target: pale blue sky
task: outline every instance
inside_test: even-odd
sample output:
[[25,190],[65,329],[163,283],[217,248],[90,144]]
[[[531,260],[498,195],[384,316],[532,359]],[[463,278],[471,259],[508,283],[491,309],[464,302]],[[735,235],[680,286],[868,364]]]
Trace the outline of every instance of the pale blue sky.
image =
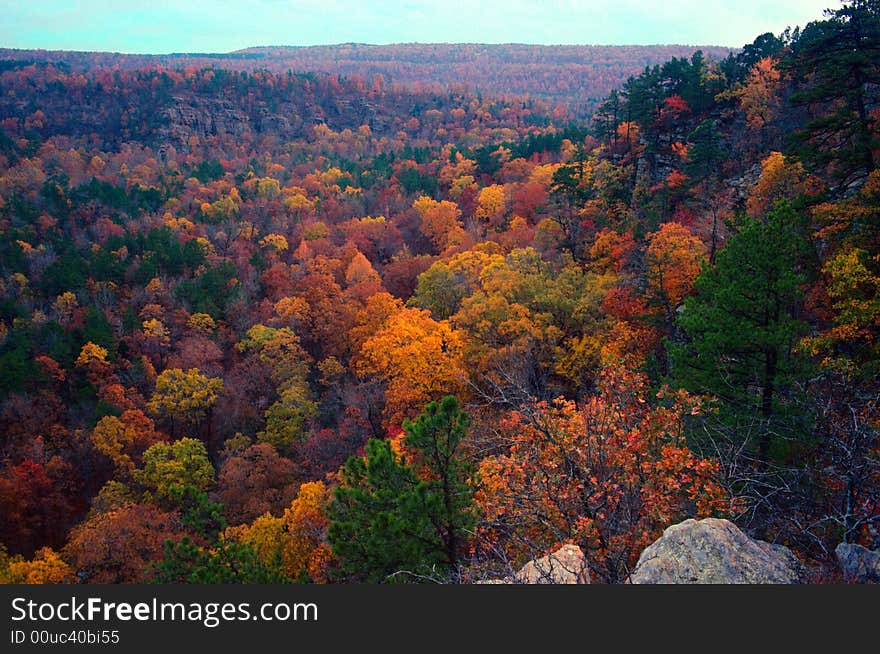
[[450,42],[569,44],[687,44],[740,46],[767,31],[774,32],[820,18],[823,8],[839,6],[838,0],[393,0],[383,1],[353,0],[0,0],[0,47],[114,51],[140,53],[196,52],[225,52],[256,45],[308,45],[353,42],[367,43]]

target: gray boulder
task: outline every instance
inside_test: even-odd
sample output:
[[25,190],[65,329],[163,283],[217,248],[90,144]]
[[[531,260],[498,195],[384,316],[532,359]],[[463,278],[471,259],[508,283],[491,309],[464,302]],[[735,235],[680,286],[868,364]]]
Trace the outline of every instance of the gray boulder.
[[846,580],[851,582],[862,583],[874,582],[880,584],[880,551],[868,549],[858,544],[840,543],[835,550],[835,553]]
[[800,582],[804,574],[803,566],[788,548],[752,539],[731,522],[723,519],[707,518],[700,520],[690,519],[667,528],[659,539],[643,551],[629,581],[635,584],[791,584]]

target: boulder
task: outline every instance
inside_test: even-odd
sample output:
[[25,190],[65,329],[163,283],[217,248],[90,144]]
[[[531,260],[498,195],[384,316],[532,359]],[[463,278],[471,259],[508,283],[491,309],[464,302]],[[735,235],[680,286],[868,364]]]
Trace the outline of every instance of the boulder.
[[476,581],[477,584],[590,584],[590,576],[585,556],[579,546],[567,544],[548,555],[532,560],[527,563],[515,574],[498,579],[485,579]]
[[528,562],[523,567],[515,576],[513,583],[528,584],[590,584],[590,576],[585,557],[581,549],[577,545],[566,544],[551,554]]
[[788,548],[752,539],[728,520],[707,518],[700,520],[690,519],[667,528],[659,539],[643,551],[629,580],[633,584],[785,584],[798,583],[803,579],[804,571],[803,566]]
[[866,583],[871,582],[880,583],[880,551],[868,549],[858,544],[840,543],[834,551],[847,582]]

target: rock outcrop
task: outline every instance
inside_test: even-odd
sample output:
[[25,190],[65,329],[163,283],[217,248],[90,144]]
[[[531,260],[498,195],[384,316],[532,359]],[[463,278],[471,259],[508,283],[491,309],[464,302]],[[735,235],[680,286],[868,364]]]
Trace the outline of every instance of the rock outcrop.
[[840,543],[835,550],[836,555],[846,581],[860,583],[880,583],[880,550],[870,550],[858,544]]
[[476,583],[483,584],[590,584],[590,576],[585,556],[581,549],[577,545],[567,544],[546,556],[534,559],[525,564],[519,571],[512,575],[501,579],[481,580]]
[[529,561],[516,575],[512,583],[531,584],[590,584],[590,576],[585,557],[581,549],[577,545],[567,544],[549,555]]
[[752,539],[728,520],[707,518],[702,520],[690,519],[667,528],[659,539],[643,551],[629,581],[635,584],[785,584],[798,583],[803,579],[804,568],[788,548]]

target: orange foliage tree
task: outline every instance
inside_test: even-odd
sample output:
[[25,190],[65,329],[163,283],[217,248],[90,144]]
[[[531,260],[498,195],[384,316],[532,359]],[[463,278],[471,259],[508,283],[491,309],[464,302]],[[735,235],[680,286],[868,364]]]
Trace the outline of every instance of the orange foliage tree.
[[399,424],[406,416],[416,415],[425,404],[448,394],[463,395],[465,390],[465,373],[462,360],[464,347],[463,335],[445,320],[434,321],[427,310],[404,308],[390,316],[379,330],[364,342],[355,364],[355,371],[362,375],[375,374],[387,383],[385,416],[389,422]]
[[692,290],[694,281],[701,272],[701,265],[706,259],[706,246],[687,229],[678,223],[672,222],[661,225],[658,231],[649,235],[645,258],[649,298],[662,308],[667,323],[671,325],[675,310]]
[[647,378],[617,366],[606,369],[598,383],[598,393],[580,405],[560,399],[551,404],[539,403],[512,412],[497,426],[505,447],[503,453],[484,459],[477,472],[482,485],[476,496],[482,519],[479,531],[486,547],[503,553],[517,563],[564,542],[572,542],[583,548],[594,577],[610,583],[625,581],[641,551],[671,523],[689,516],[704,516],[724,512],[731,504],[715,479],[717,465],[693,454],[684,443],[684,416],[699,413],[701,402],[683,392],[661,396],[656,406],[649,405]]
[[153,504],[127,504],[117,509],[95,515],[71,531],[70,539],[64,550],[65,557],[70,560],[75,568],[91,583],[142,583],[150,579],[150,566],[162,559],[166,540],[178,540],[182,534],[182,526],[178,514],[164,512]]
[[448,200],[436,201],[426,196],[421,196],[413,203],[413,207],[417,212],[421,220],[420,230],[434,245],[437,250],[441,252],[448,247],[460,244],[464,237],[465,233],[460,221],[461,212],[456,203]]
[[751,69],[745,82],[736,86],[725,94],[738,99],[741,107],[745,112],[748,128],[755,130],[761,130],[774,118],[778,110],[780,102],[779,96],[781,75],[773,59],[768,56],[759,60]]

